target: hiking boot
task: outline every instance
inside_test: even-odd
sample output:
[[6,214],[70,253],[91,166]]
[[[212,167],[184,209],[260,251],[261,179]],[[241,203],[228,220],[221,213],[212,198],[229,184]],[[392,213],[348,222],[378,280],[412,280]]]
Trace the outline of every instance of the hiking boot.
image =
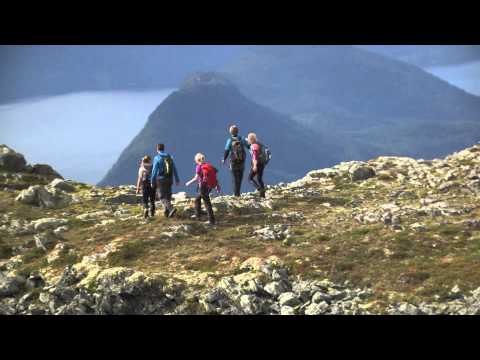
[[165,217],[169,217],[169,211],[168,210],[164,210],[164,215]]
[[154,217],[155,215],[155,209],[150,209],[150,217]]
[[144,209],[144,213],[143,214],[145,219],[149,218],[148,217],[149,211],[148,209]]
[[266,191],[267,190],[264,189],[260,190],[260,196],[261,198],[265,198],[266,196]]
[[176,212],[177,211],[176,208],[172,208],[168,213],[167,217],[171,218]]

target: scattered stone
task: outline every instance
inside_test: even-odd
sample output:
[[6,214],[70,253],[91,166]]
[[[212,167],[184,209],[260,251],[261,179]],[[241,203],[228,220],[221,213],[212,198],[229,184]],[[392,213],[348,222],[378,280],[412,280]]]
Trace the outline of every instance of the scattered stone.
[[280,313],[282,315],[288,315],[286,316],[296,315],[295,309],[293,307],[289,306],[281,306]]
[[0,298],[6,297],[8,296],[12,296],[20,292],[22,286],[25,281],[24,280],[24,279],[18,276],[7,276],[0,272]]
[[286,293],[282,293],[278,298],[279,302],[281,306],[296,306],[301,304],[301,302],[300,300],[294,293],[290,292],[284,292]]
[[47,249],[52,245],[57,242],[57,240],[55,236],[53,236],[53,232],[43,232],[45,233],[41,233],[34,235],[35,244],[37,248],[41,249],[46,252],[48,251]]
[[50,218],[45,218],[33,221],[32,222],[32,223],[36,232],[40,232],[42,231],[54,229],[64,225],[68,224],[68,220],[64,219]]
[[288,287],[281,281],[273,281],[275,282],[271,282],[266,285],[265,284],[264,290],[269,294],[275,298],[279,297],[284,292],[288,291]]
[[363,165],[355,165],[348,171],[350,172],[352,181],[359,181],[366,180],[370,178],[375,177],[375,171],[372,167]]
[[328,303],[324,301],[317,303],[314,302],[305,308],[305,315],[322,315],[326,313],[329,307]]
[[55,179],[48,185],[52,188],[53,188],[67,192],[73,192],[76,190],[74,186],[68,182],[62,179],[58,178],[56,179]]

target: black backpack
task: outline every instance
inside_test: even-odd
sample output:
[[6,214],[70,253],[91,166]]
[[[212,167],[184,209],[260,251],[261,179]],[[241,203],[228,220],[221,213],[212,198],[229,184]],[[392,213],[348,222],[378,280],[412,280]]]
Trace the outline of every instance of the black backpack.
[[168,155],[168,156],[163,157],[164,165],[163,169],[163,173],[161,175],[167,178],[171,178],[173,175],[173,162],[172,158]]
[[232,163],[237,163],[235,164],[243,163],[245,160],[245,150],[242,143],[241,138],[237,137],[232,137],[231,150],[231,159]]
[[269,147],[263,144],[259,143],[257,144],[260,146],[259,157],[259,162],[263,164],[265,166],[268,164],[272,157],[271,151]]

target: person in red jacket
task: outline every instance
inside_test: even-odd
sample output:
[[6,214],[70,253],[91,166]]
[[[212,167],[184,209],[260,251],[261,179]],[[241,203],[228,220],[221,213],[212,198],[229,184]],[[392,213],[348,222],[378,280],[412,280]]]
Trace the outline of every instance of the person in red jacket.
[[215,187],[218,193],[220,192],[220,187],[217,180],[217,169],[209,163],[205,161],[205,157],[202,153],[196,154],[194,159],[196,164],[195,173],[195,177],[186,183],[187,187],[196,181],[198,184],[198,194],[195,200],[195,218],[200,220],[201,214],[201,202],[202,198],[207,210],[209,224],[213,225],[216,223],[210,198],[210,193]]

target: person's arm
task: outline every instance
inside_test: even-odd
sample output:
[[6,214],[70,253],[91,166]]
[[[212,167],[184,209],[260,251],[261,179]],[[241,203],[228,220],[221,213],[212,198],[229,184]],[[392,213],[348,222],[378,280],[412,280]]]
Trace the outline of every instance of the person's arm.
[[242,138],[242,140],[247,149],[250,149],[251,145],[249,143],[246,138]]
[[139,170],[137,182],[136,189],[136,190],[137,195],[140,191],[141,182],[143,175],[141,167]]
[[191,185],[193,183],[199,180],[200,178],[198,174],[196,174],[195,177],[194,177],[184,185],[188,186],[187,187]]
[[157,158],[155,156],[154,161],[154,163],[151,176],[151,186],[154,187],[156,186],[155,182],[158,175],[159,167],[159,162]]
[[257,171],[258,157],[258,146],[254,146],[252,149],[252,168],[255,173]]
[[224,151],[224,155],[223,162],[224,163],[228,157],[229,153],[230,153],[231,143],[231,138],[229,138],[226,143]]

